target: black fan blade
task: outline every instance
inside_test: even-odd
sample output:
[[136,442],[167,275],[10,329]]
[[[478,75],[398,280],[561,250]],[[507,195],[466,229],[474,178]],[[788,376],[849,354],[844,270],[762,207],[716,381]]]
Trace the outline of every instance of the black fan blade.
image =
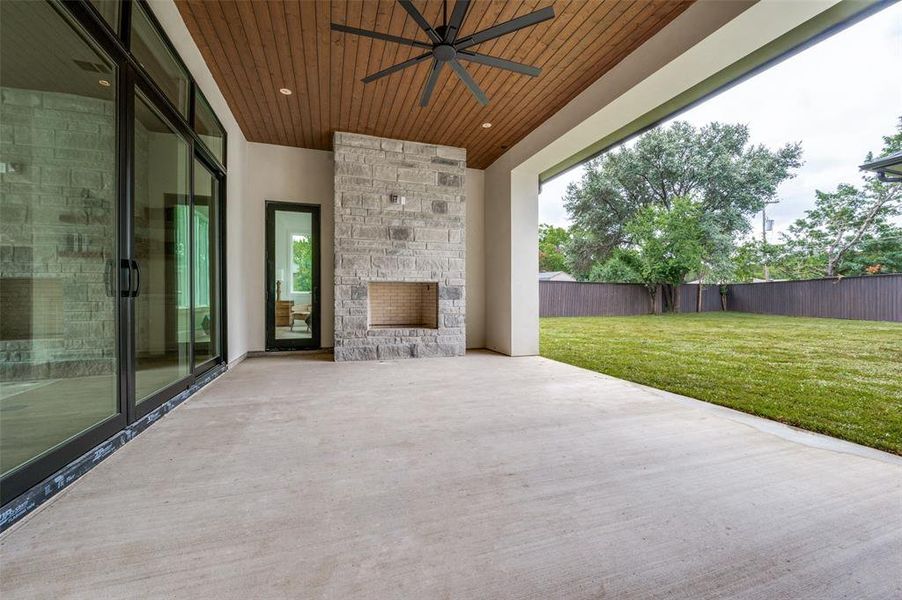
[[423,91],[421,95],[420,104],[421,107],[426,107],[428,104],[444,64],[442,61],[434,60],[431,69],[430,73],[426,81]]
[[431,52],[428,52],[392,66],[363,78],[362,81],[366,84],[401,70],[415,65],[433,56]]
[[455,72],[470,90],[476,98],[482,105],[486,105],[489,101],[487,97],[472,78],[460,62],[456,59],[450,61],[450,65]]
[[455,43],[455,47],[458,51],[483,42],[514,32],[520,29],[534,25],[549,19],[555,18],[553,7],[550,6],[481,31],[462,39]]
[[457,38],[468,9],[469,4],[469,0],[457,0],[452,11],[452,15],[445,32],[445,39],[447,43],[453,43]]
[[466,51],[462,51],[457,54],[457,58],[485,65],[504,69],[535,77],[541,73],[541,69],[537,67],[516,62],[500,58],[472,52]]
[[369,37],[386,41],[423,48],[431,48],[432,44],[415,40],[372,31],[357,28],[335,23],[331,23],[331,30],[362,36]]
[[425,19],[412,3],[410,0],[397,0],[407,12],[414,20],[421,29],[423,29],[434,43],[438,43],[442,41],[441,38],[435,30]]

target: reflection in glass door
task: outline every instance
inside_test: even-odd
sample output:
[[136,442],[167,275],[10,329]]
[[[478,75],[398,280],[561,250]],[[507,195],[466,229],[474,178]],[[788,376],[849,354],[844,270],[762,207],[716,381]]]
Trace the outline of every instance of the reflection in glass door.
[[143,402],[189,374],[190,324],[190,232],[188,219],[190,150],[188,144],[139,92],[135,98],[134,165],[134,245],[136,288],[134,309],[135,327],[135,399],[137,403]]
[[[226,356],[225,322],[222,312],[225,131],[143,3],[106,0],[78,2],[0,0],[0,351],[0,505],[5,505],[186,389]],[[25,497],[19,507],[34,504]]]
[[[66,462],[52,456],[81,435],[98,442],[123,425],[119,399],[117,324],[118,220],[116,185],[116,110],[118,71],[114,63],[48,2],[0,2],[0,118],[4,132],[0,139],[0,358],[0,469],[3,503]],[[78,66],[82,63],[94,66],[90,74]],[[33,478],[21,475],[30,468],[36,470]]]
[[267,349],[295,349],[319,347],[319,206],[268,202],[267,207]]
[[194,250],[192,271],[194,300],[193,318],[194,360],[195,369],[220,356],[219,291],[219,244],[220,216],[219,212],[220,180],[200,161],[195,158],[194,170],[193,246]]

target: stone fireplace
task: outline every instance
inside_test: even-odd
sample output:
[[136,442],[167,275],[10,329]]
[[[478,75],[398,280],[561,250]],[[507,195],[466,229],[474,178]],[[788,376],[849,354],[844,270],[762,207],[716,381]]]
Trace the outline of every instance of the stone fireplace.
[[465,187],[466,155],[463,149],[337,132],[334,138],[335,181],[335,361],[388,359],[462,355],[465,351]]

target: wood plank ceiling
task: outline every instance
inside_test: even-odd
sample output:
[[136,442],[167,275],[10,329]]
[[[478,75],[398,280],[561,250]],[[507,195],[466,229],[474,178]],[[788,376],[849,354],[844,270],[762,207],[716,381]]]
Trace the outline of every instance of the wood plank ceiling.
[[[491,101],[482,107],[450,69],[444,69],[428,107],[419,107],[419,96],[429,70],[430,60],[364,86],[362,77],[422,53],[422,49],[330,31],[330,21],[426,41],[426,36],[395,0],[345,1],[278,0],[259,2],[209,0],[177,0],[178,8],[248,140],[252,141],[328,150],[335,130],[467,148],[469,167],[483,169],[681,13],[694,0],[479,0],[472,2],[461,32],[463,36],[553,4],[556,18],[475,47],[479,52],[542,67],[541,75],[535,78],[473,63],[464,64]],[[417,7],[433,25],[442,23],[441,0],[414,0]],[[281,95],[279,88],[292,89],[293,95]]]

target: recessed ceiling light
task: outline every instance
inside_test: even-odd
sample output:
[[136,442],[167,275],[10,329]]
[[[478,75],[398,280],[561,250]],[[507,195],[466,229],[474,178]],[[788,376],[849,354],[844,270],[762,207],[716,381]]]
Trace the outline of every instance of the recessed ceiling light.
[[488,128],[492,127],[492,124],[489,122],[485,122],[482,124],[482,128],[488,129]]
[[102,79],[97,82],[102,86],[106,87],[110,87],[111,85],[110,81],[103,79]]
[[293,91],[287,88],[282,88],[278,91],[284,95],[291,95]]

